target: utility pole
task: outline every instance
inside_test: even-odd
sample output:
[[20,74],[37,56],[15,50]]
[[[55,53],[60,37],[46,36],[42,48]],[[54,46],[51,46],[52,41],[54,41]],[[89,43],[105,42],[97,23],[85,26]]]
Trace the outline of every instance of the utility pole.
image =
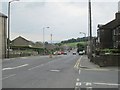
[[7,54],[7,58],[9,58],[10,46],[10,6],[11,2],[9,2],[8,5],[8,33],[7,46],[8,51]]
[[88,15],[89,22],[88,20],[89,26],[88,24],[89,29],[88,27],[89,37],[89,46],[88,50],[89,48],[88,53],[90,60],[92,56],[92,23],[91,10],[91,0],[89,0],[89,1],[88,5],[89,3],[88,8],[89,17]]
[[50,34],[51,42],[51,46],[50,53],[49,57],[52,58],[52,34]]
[[8,48],[7,55],[8,59],[10,56],[10,26],[11,14],[11,3],[15,1],[21,1],[19,0],[12,0],[8,2],[8,38],[7,42],[8,40],[7,45],[7,50]]
[[51,46],[52,44],[52,37],[53,35],[51,33]]
[[90,36],[90,40],[92,40],[92,24],[91,11],[91,0],[89,0],[89,30]]

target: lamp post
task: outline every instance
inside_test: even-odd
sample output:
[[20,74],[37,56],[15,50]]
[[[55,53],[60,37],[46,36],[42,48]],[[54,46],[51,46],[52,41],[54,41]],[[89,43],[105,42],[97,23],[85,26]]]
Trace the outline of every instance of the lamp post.
[[80,32],[80,34],[84,34],[84,37],[86,37],[86,33],[82,32]]
[[49,57],[52,58],[52,34],[50,34],[51,42],[51,48]]
[[7,42],[8,40],[7,46],[8,52],[7,56],[8,55],[7,57],[9,58],[10,46],[10,21],[11,17],[10,19],[11,7],[11,3],[15,1],[20,1],[18,0],[11,0],[13,1],[9,1],[8,4],[8,38]]
[[[80,34],[84,34],[85,39],[86,37],[86,33],[82,32],[80,32]],[[85,47],[87,50],[87,41],[85,41],[85,45],[86,43]]]
[[53,35],[51,33],[51,46],[52,44],[52,37]]
[[[44,48],[45,49],[45,28],[51,28],[49,27],[43,27],[43,50]],[[45,54],[45,50],[44,51],[44,55]]]

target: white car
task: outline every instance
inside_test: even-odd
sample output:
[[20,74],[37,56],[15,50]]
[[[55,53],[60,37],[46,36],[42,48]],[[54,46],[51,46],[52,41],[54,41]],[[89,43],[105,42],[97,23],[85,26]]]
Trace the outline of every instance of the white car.
[[79,51],[79,55],[81,55],[85,54],[85,51],[83,50],[81,51]]
[[76,52],[73,52],[73,55],[76,55]]

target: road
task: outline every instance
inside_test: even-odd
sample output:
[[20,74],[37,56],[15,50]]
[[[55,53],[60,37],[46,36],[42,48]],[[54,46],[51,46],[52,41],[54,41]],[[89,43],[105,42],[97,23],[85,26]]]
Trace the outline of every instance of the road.
[[118,72],[119,70],[115,67],[109,67],[101,68],[94,64],[90,62],[89,61],[85,55],[81,56],[77,55],[72,55],[72,53],[68,53],[68,55],[63,55],[53,56],[53,58],[49,58],[49,56],[35,56],[19,58],[7,60],[7,59],[3,61],[2,76],[2,84],[3,88],[90,88],[88,87],[97,88],[118,88],[119,84],[118,83]]

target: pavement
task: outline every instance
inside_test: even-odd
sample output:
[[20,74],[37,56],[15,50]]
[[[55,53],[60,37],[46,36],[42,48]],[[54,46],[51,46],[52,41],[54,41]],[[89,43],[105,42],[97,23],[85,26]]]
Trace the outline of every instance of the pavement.
[[103,89],[107,89],[107,90],[111,89],[115,90],[113,89],[118,89],[118,88],[120,85],[118,82],[120,81],[118,81],[119,79],[119,71],[118,67],[102,67],[102,68],[95,64],[89,61],[90,60],[86,57],[88,56],[83,56],[78,60],[79,62],[78,67],[75,69],[78,69],[79,73],[79,76],[76,81],[76,87],[83,88],[91,88],[91,90],[96,88],[96,90],[99,88]]
[[101,67],[98,65],[91,62],[90,61],[86,55],[81,58],[81,59],[79,68],[82,69],[86,68],[84,69],[88,70],[86,69],[92,70],[90,69],[95,70],[100,70],[113,71],[119,71],[120,70],[119,67],[115,66],[113,66]]
[[49,58],[49,56],[34,56],[28,57],[16,58],[8,60],[3,60],[2,65],[2,87],[5,88],[76,88],[90,88],[88,87],[95,88],[116,88],[119,86],[118,81],[118,72],[119,70],[115,67],[106,67],[102,68],[90,62],[86,55],[72,55],[72,53],[68,53],[68,55],[63,55],[53,56],[53,58]]

